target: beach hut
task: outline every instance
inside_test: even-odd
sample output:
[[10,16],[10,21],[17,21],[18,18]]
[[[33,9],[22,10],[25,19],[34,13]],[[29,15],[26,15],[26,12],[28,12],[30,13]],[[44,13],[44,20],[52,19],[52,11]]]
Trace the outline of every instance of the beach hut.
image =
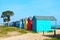
[[32,17],[29,17],[28,19],[28,23],[27,28],[28,30],[32,30]]
[[8,26],[8,23],[3,24],[6,26]]
[[24,19],[21,19],[20,22],[20,28],[23,29],[24,29]]
[[16,27],[16,22],[12,22],[12,26]]
[[16,22],[11,22],[10,21],[9,26],[13,26],[16,27]]
[[22,30],[22,18],[20,21],[20,27]]
[[[52,21],[56,21],[56,20],[57,19],[53,16],[34,16],[32,20],[32,30],[36,32],[44,32],[42,31],[46,32],[51,30],[51,25],[52,27],[51,22]],[[56,22],[55,22],[55,26],[56,24]]]
[[16,21],[16,27],[18,27],[19,29],[20,25],[20,21]]
[[11,22],[10,21],[9,26],[13,26],[13,22]]
[[28,29],[27,28],[28,21],[26,17],[24,20],[24,29]]

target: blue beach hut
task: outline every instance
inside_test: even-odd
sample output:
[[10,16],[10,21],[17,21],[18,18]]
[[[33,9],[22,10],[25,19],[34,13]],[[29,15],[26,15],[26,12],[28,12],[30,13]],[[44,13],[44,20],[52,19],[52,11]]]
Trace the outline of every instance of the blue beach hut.
[[20,27],[22,30],[22,20],[20,20]]
[[24,27],[24,19],[21,19],[20,22],[20,28],[23,29]]
[[16,26],[16,22],[14,20],[13,25],[15,28]]
[[20,28],[20,21],[16,21],[16,27]]
[[24,19],[22,19],[22,29],[24,29]]
[[13,22],[11,22],[10,21],[9,26],[13,26]]
[[[32,30],[36,32],[44,32],[42,31],[46,32],[51,30],[51,25],[52,27],[51,21],[56,21],[56,18],[52,16],[33,16],[32,23]],[[55,23],[56,25],[56,22]]]

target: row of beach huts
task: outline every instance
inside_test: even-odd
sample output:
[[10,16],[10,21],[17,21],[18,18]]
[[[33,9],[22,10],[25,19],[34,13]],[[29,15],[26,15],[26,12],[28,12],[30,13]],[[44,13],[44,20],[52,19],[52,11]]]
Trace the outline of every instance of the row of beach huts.
[[53,16],[35,16],[26,18],[22,19],[18,20],[20,21],[11,22],[10,21],[9,26],[12,26],[17,27],[22,29],[31,30],[37,32],[41,32],[45,31],[45,32],[49,31],[53,28],[56,28],[57,21],[55,17]]

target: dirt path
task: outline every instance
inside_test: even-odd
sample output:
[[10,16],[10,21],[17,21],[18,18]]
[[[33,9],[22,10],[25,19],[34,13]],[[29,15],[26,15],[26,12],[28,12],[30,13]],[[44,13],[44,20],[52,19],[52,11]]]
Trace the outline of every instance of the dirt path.
[[[27,33],[27,34],[16,36],[5,38],[1,38],[0,40],[42,40],[47,38],[51,38],[46,36],[45,36],[44,37],[42,33]],[[45,33],[45,35],[47,34],[48,35],[52,35],[54,33]],[[58,31],[57,31],[60,35],[60,30]]]
[[15,36],[6,38],[0,39],[1,40],[42,40],[46,38],[47,38],[49,37],[45,37],[41,34],[43,33],[33,33],[35,34],[31,33],[29,33],[19,36]]

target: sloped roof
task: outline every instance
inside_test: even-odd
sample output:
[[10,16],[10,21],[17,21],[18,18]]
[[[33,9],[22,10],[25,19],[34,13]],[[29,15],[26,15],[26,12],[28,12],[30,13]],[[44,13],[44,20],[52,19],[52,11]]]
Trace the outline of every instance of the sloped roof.
[[37,19],[43,20],[47,20],[56,21],[56,18],[53,16],[33,16]]
[[28,17],[28,19],[32,19],[32,17]]
[[27,20],[27,18],[24,18],[24,20]]

